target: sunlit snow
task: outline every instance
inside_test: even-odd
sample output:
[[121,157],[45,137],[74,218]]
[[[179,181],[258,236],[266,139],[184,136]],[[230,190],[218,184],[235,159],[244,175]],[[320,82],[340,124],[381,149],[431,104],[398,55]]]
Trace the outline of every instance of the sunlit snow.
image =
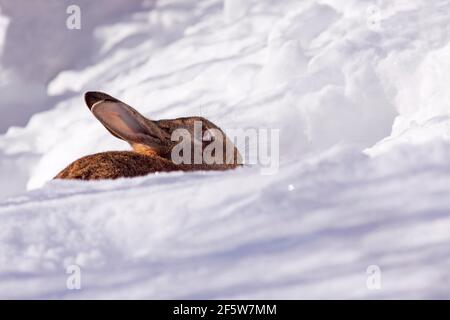
[[[45,87],[47,105],[34,112],[26,127],[12,126],[0,138],[0,298],[449,298],[450,254],[450,0],[310,1],[170,0],[112,15],[84,31],[97,51],[79,68],[69,61]],[[84,106],[83,91],[102,90],[122,99],[152,119],[202,115],[223,128],[280,129],[279,169],[274,175],[262,175],[260,165],[248,165],[230,172],[167,173],[131,179],[98,182],[50,181],[62,168],[79,157],[101,151],[130,149],[128,145],[109,134]],[[66,267],[75,264],[81,267],[81,290],[68,290]],[[0,68],[0,92],[17,87],[9,82],[15,77],[6,64]],[[374,264],[381,272],[381,288],[373,291],[368,284],[367,269]],[[0,49],[9,39],[1,36],[13,19],[1,14],[0,19]],[[19,112],[15,105],[2,102],[0,110],[2,118]],[[21,103],[34,104],[24,91]],[[83,49],[74,44],[73,49],[83,58]]]

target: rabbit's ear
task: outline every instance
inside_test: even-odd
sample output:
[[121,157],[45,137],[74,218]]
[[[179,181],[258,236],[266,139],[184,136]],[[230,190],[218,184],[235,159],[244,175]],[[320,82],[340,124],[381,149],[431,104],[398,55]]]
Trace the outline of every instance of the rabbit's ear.
[[89,92],[85,94],[86,102],[91,111],[98,120],[115,136],[131,143],[154,143],[155,138],[149,131],[147,123],[146,125],[147,119],[140,114],[135,110],[126,104],[108,95],[97,92]]
[[134,114],[127,109],[127,106],[122,103],[103,101],[94,105],[91,110],[98,120],[109,130],[115,135],[127,141],[132,141],[136,140],[136,136],[142,134],[146,134],[146,130],[142,128],[135,114]]

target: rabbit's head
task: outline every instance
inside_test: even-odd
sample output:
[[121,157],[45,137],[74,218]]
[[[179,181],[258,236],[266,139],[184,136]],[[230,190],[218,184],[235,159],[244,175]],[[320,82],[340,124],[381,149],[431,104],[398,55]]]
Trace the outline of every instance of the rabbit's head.
[[[156,155],[173,161],[172,156],[173,148],[181,142],[188,135],[192,144],[193,150],[200,148],[202,152],[210,143],[214,142],[216,146],[221,144],[223,147],[223,163],[230,165],[240,164],[241,159],[238,150],[225,135],[221,129],[206,119],[199,117],[191,117],[163,120],[151,120],[146,118],[133,108],[119,100],[107,94],[100,92],[87,92],[85,95],[85,101],[90,110],[94,115],[106,128],[111,134],[120,139],[127,141],[133,148],[135,152],[148,155]],[[204,160],[200,163],[194,161],[194,152],[191,153],[192,163],[199,164],[205,164]],[[233,158],[232,164],[226,157],[229,157],[231,151]]]

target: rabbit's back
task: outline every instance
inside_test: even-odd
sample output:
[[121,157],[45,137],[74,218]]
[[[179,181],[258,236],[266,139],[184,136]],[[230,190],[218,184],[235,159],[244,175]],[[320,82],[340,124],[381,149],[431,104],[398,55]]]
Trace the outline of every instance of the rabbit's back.
[[114,179],[122,177],[133,177],[146,175],[154,172],[179,170],[178,166],[174,164],[166,159],[159,157],[153,157],[134,152],[124,151],[104,152],[86,156],[75,161],[58,174],[54,179],[74,179],[85,180],[108,179]]

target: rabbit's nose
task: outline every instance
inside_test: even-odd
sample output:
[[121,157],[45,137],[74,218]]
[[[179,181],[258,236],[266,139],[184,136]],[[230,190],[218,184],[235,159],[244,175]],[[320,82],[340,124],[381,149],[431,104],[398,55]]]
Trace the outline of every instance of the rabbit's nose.
[[92,91],[90,91],[85,93],[85,101],[90,110],[91,108],[92,110],[93,105],[97,103],[98,102],[105,100],[114,101],[118,101],[118,100],[109,95],[102,92]]

